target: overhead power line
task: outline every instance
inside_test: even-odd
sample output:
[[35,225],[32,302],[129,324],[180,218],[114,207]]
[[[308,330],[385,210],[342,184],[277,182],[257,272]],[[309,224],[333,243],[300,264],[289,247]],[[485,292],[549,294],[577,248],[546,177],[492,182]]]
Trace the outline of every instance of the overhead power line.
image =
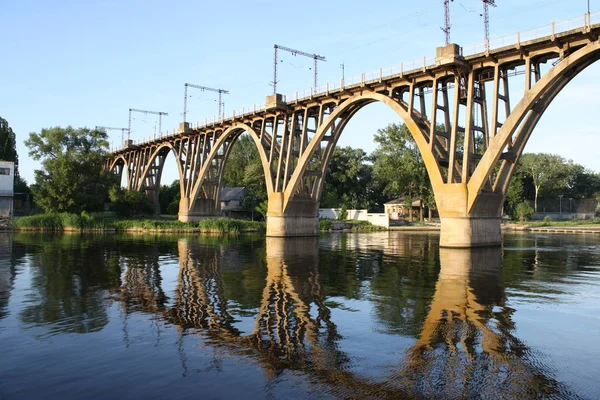
[[228,90],[213,88],[198,85],[189,83],[185,83],[184,99],[184,103],[183,122],[186,123],[187,107],[187,101],[188,95],[187,93],[188,87],[199,89],[203,91],[209,91],[218,93],[218,108],[219,116],[221,117],[223,112],[223,108],[224,104],[222,100],[222,94],[229,94]]
[[131,121],[132,117],[131,116],[132,112],[137,112],[147,114],[151,114],[158,115],[159,117],[159,133],[161,132],[162,118],[162,116],[166,116],[169,114],[168,113],[160,111],[153,111],[137,109],[130,108],[129,111],[128,135],[128,140],[130,140],[131,132]]
[[326,61],[326,58],[322,56],[316,54],[312,54],[298,50],[293,49],[275,44],[274,47],[274,59],[273,70],[274,72],[272,86],[273,84],[273,93],[276,94],[277,93],[276,88],[278,82],[277,79],[278,55],[278,49],[288,52],[292,53],[294,55],[299,55],[311,58],[314,60],[314,87],[318,87],[318,72],[317,61]]
[[110,130],[121,130],[121,144],[123,144],[124,140],[124,135],[125,131],[128,131],[128,128],[121,128],[102,126],[96,126],[95,128],[98,130],[103,130],[107,131]]

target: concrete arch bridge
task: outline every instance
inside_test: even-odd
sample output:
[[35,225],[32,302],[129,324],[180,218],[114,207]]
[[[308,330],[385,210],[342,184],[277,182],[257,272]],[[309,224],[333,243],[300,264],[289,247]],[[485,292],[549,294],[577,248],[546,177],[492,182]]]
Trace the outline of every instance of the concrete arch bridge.
[[470,55],[456,44],[438,48],[435,59],[428,59],[408,70],[402,65],[370,75],[364,74],[358,79],[311,89],[310,94],[286,96],[278,94],[267,97],[266,105],[203,124],[180,124],[178,132],[139,143],[127,142],[123,148],[112,153],[105,166],[120,176],[126,168],[128,189],[144,191],[151,198],[157,200],[164,163],[168,154],[173,153],[177,162],[181,195],[179,219],[185,222],[219,214],[219,193],[224,169],[233,144],[242,133],[248,133],[258,148],[264,172],[268,194],[267,236],[304,236],[317,234],[319,205],[325,174],[334,149],[347,124],[359,110],[370,103],[382,102],[394,110],[410,130],[426,164],[441,219],[441,246],[464,247],[499,244],[501,240],[500,224],[502,207],[514,168],[536,124],[554,98],[577,74],[600,58],[600,24],[591,24],[600,14],[595,12],[567,22],[545,26],[544,36],[523,32],[472,50]]

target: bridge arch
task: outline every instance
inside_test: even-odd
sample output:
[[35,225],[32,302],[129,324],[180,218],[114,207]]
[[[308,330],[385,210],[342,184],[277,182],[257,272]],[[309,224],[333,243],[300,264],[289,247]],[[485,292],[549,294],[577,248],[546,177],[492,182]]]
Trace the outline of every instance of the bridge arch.
[[[108,170],[116,175],[120,186],[121,182],[124,169],[126,169],[128,165],[128,163],[126,159],[123,155],[120,155],[114,159],[110,164]],[[127,186],[129,187],[129,182],[127,182]]]
[[[323,177],[325,173],[337,142],[347,124],[358,111],[367,105],[376,102],[380,102],[391,108],[402,120],[406,125],[415,141],[425,163],[434,191],[443,184],[442,175],[438,163],[429,149],[429,142],[415,120],[405,106],[390,96],[370,90],[365,90],[361,93],[351,97],[338,106],[318,128],[306,150],[300,158],[297,166],[284,193],[283,211],[285,211],[290,201],[295,194],[307,168],[317,148],[321,146],[323,140],[338,118],[342,118],[340,125],[334,128],[330,149],[323,159],[320,166]],[[314,200],[320,199],[324,179],[322,178]]]
[[493,191],[502,195],[502,199],[506,195],[514,169],[535,127],[550,104],[570,81],[582,71],[600,59],[600,41],[596,40],[575,51],[561,60],[528,89],[508,117],[498,132],[490,141],[490,145],[477,166],[468,183],[468,211],[471,212],[475,210],[479,199],[479,195],[490,178],[502,155],[511,152],[515,161],[503,160],[492,187]]
[[[219,151],[225,146],[223,162],[219,166],[217,187],[214,201],[216,207],[219,201],[219,195],[224,169],[232,148],[237,140],[244,132],[248,133],[255,145],[260,157],[266,182],[267,193],[271,193],[273,190],[269,160],[261,141],[261,137],[257,134],[256,130],[247,124],[239,122],[229,127],[219,135],[215,141],[207,158],[203,163],[189,195],[189,210],[193,210],[208,172],[212,165]],[[182,187],[182,199],[185,190]]]
[[[164,142],[154,149],[149,158],[149,161],[144,168],[137,183],[135,190],[142,190],[144,186],[145,181],[151,173],[155,173],[158,175],[155,183],[158,189],[161,183],[162,172],[167,157],[169,153],[172,153],[177,160],[179,154],[171,142]],[[177,161],[177,167],[181,191],[183,187],[183,171],[181,162]],[[153,167],[159,170],[151,172]],[[158,160],[159,162],[157,166],[153,164]],[[163,155],[162,160],[158,157]]]

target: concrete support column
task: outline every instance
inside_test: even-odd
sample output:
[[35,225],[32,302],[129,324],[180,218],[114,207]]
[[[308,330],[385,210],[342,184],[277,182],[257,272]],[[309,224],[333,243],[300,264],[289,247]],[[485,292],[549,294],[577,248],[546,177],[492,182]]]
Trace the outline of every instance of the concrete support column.
[[456,218],[450,217],[441,218],[440,247],[463,248],[486,246],[494,246],[501,245],[502,241],[501,232],[501,218],[480,218],[468,216],[466,217],[460,217]]
[[197,199],[191,210],[190,205],[191,202],[189,198],[181,198],[179,205],[178,221],[185,222],[196,222],[203,219],[216,217],[220,216],[220,211],[216,209],[214,200],[210,199]]
[[270,193],[268,200],[267,223],[267,236],[276,237],[313,236],[318,235],[319,229],[318,212],[319,202],[306,197],[296,196],[290,200],[285,211],[283,209],[283,192]]
[[502,241],[501,232],[501,212],[504,196],[494,193],[479,193],[473,207],[469,211],[469,196],[466,184],[460,183],[456,184],[445,184],[435,195],[441,222],[440,247],[464,248],[501,245]]

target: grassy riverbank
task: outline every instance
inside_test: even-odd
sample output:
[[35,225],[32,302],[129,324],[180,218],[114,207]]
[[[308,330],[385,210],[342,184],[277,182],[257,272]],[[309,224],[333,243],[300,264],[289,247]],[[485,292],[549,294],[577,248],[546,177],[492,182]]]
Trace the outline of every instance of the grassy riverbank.
[[340,221],[336,220],[324,219],[319,219],[319,230],[322,231],[348,230],[353,231],[377,231],[388,230],[388,228],[380,226],[374,225],[367,221],[351,220]]
[[[52,213],[50,214],[41,214],[17,218],[12,221],[12,230],[19,231],[51,231],[60,232],[64,231],[85,232],[140,232],[205,233],[235,234],[245,232],[266,232],[266,224],[261,222],[223,218],[212,218],[202,220],[196,223],[190,222],[185,223],[172,219],[126,219],[101,215],[91,215],[84,213],[80,215],[67,213]],[[344,230],[357,231],[376,231],[387,230],[387,228],[374,225],[366,221],[343,221],[321,220],[319,225],[320,231]]]
[[267,230],[264,222],[249,221],[224,218],[214,218],[202,220],[197,223],[188,222],[186,223],[175,220],[151,219],[126,219],[97,215],[61,213],[54,214],[41,214],[14,219],[12,229],[22,231],[105,231],[128,232],[183,232],[222,233],[261,232]]
[[581,220],[545,221],[534,221],[512,222],[504,223],[502,228],[510,230],[528,230],[538,228],[566,228],[575,227],[595,229],[600,229],[600,219],[595,218],[591,220]]

